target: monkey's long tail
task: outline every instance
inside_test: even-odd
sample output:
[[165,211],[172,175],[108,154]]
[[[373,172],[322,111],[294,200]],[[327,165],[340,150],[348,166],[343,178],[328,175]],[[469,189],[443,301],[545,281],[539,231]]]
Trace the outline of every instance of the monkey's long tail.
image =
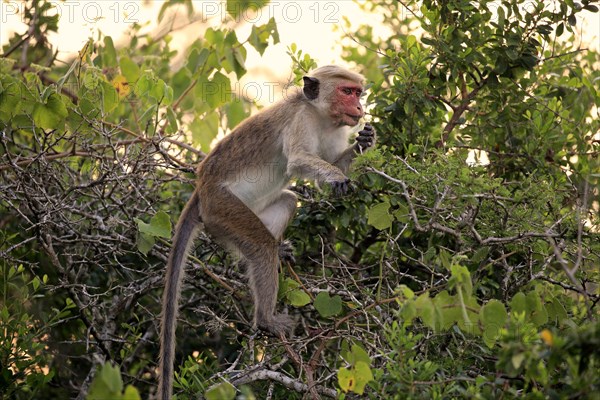
[[162,319],[160,338],[160,358],[159,362],[160,370],[159,383],[157,396],[158,400],[170,400],[172,392],[174,365],[176,323],[180,288],[183,276],[183,268],[194,239],[198,232],[201,220],[199,214],[199,198],[195,191],[183,210],[176,227],[172,247],[168,260],[163,297]]

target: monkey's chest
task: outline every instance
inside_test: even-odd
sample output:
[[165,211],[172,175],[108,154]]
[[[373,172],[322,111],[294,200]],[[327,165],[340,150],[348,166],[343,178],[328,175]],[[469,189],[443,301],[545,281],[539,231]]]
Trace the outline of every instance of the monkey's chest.
[[348,148],[349,144],[349,136],[346,130],[341,130],[336,132],[335,131],[328,135],[324,135],[319,142],[318,151],[318,156],[324,160],[330,163],[334,163],[344,151]]
[[234,179],[228,185],[230,190],[245,204],[254,211],[262,209],[268,205],[275,199],[280,196],[282,190],[286,188],[289,182],[289,177],[287,174],[287,160],[272,159],[272,160],[247,166],[237,172]]

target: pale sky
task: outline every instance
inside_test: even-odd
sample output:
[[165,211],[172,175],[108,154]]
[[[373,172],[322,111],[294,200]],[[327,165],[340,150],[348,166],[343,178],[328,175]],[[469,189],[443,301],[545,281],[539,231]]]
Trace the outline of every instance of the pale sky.
[[[381,15],[365,15],[353,1],[273,1],[256,16],[248,15],[239,23],[238,39],[243,40],[249,35],[252,23],[262,24],[275,17],[280,35],[281,43],[275,46],[269,46],[262,58],[254,49],[249,50],[246,65],[253,80],[272,80],[274,76],[284,80],[289,77],[291,61],[285,50],[292,43],[297,43],[298,47],[316,59],[319,65],[340,62],[339,40],[344,29],[343,19],[347,16],[357,27],[360,23],[369,22],[378,34],[386,28],[379,22]],[[67,62],[81,49],[89,37],[98,38],[98,32],[112,36],[117,45],[128,41],[127,30],[134,21],[145,26],[144,31],[156,36],[163,30],[155,27],[156,17],[163,2],[158,0],[148,1],[107,0],[93,1],[79,1],[54,2],[60,16],[59,33],[51,36],[51,42],[60,50],[58,59]],[[0,0],[0,44],[6,44],[10,33],[16,31],[23,32],[26,28],[21,19],[22,1]],[[579,18],[577,28],[585,27],[581,36],[584,46],[600,49],[600,14],[587,13]],[[217,26],[225,19],[224,1],[195,1],[196,11],[201,11],[207,24]],[[193,40],[202,34],[206,26],[197,23],[174,34],[173,45]],[[188,19],[185,11],[182,7],[179,12],[182,17],[181,22],[176,21],[175,26],[181,25]]]

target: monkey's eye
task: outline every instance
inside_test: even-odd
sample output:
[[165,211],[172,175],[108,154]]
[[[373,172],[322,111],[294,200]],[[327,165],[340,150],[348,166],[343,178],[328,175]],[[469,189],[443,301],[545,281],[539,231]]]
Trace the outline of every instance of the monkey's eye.
[[342,92],[347,95],[351,95],[353,91],[351,88],[342,88]]

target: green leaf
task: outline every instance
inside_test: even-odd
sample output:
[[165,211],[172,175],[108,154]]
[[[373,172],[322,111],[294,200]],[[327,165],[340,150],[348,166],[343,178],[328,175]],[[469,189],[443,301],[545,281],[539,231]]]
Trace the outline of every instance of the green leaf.
[[136,244],[138,249],[143,255],[147,255],[155,243],[155,239],[154,236],[142,233],[139,233],[137,238],[137,242]]
[[45,129],[57,129],[64,126],[65,119],[68,114],[66,106],[63,102],[61,97],[58,93],[54,93],[49,96],[46,104],[40,103],[35,104],[32,115],[36,126]]
[[523,313],[527,313],[527,308],[526,297],[524,293],[520,292],[517,292],[513,297],[510,303],[511,311],[512,312]]
[[462,290],[464,295],[467,297],[470,297],[472,293],[472,285],[471,276],[469,270],[465,267],[457,264],[453,264],[450,269],[451,271],[451,277],[448,283],[450,287],[456,290]]
[[519,369],[525,359],[525,354],[523,353],[518,353],[514,355],[513,355],[511,359],[512,366],[517,370]]
[[490,248],[486,246],[482,246],[484,247],[479,248],[472,257],[471,260],[473,263],[478,264],[485,259],[489,253]]
[[508,315],[504,304],[498,300],[492,299],[481,308],[480,317],[480,321],[483,326],[483,339],[488,347],[492,348],[496,341],[499,335],[500,329],[503,328],[508,318]]
[[168,215],[164,211],[160,211],[154,216],[153,216],[149,224],[147,224],[140,220],[136,218],[134,218],[138,226],[139,232],[155,237],[170,238],[171,236],[171,230],[172,228],[170,219]]
[[247,40],[258,52],[262,55],[268,46],[269,38],[272,37],[273,39],[273,43],[275,44],[279,43],[279,36],[275,19],[271,18],[267,24],[259,26],[253,25],[251,33]]
[[167,111],[166,115],[168,120],[168,124],[165,130],[169,133],[174,133],[178,131],[178,122],[177,117],[174,111],[171,107],[167,107]]
[[6,305],[3,305],[1,310],[0,313],[0,320],[4,321],[8,321],[10,317],[10,313]]
[[140,78],[141,72],[139,66],[128,57],[125,56],[120,58],[120,63],[119,61],[121,72],[126,78],[130,85],[133,85]]
[[564,306],[558,298],[554,298],[551,302],[545,305],[548,315],[549,320],[555,324],[560,323],[568,318],[568,315]]
[[506,18],[504,8],[500,6],[497,10],[498,16],[498,28],[501,32],[502,31],[504,30],[505,18]]
[[358,362],[362,362],[368,364],[366,365],[370,365],[371,361],[371,360],[366,350],[358,344],[357,345],[356,343],[352,345],[350,355],[351,353],[350,359],[348,360],[351,364],[355,366]]
[[[8,58],[1,58],[0,61],[0,74],[6,74],[10,73],[13,69],[16,63],[16,60]],[[1,93],[1,89],[0,87],[0,91]],[[0,86],[1,88],[1,83]]]
[[346,392],[350,391],[354,389],[356,380],[354,375],[354,371],[348,369],[342,366],[338,371],[338,383],[342,391]]
[[453,296],[444,290],[437,294],[433,300],[436,312],[437,325],[442,329],[448,329],[463,319],[463,314],[457,296]]
[[299,289],[294,289],[286,293],[286,296],[291,305],[295,307],[302,307],[310,303],[311,299],[309,295],[303,290]]
[[173,98],[173,91],[162,79],[158,79],[150,88],[149,95],[155,99],[162,104],[166,105],[170,104]]
[[372,380],[373,380],[373,375],[369,366],[369,365],[364,362],[360,361],[354,366],[355,371],[354,374],[356,381],[353,390],[356,394],[363,395],[366,384]]
[[195,146],[200,146],[201,150],[207,153],[210,151],[210,146],[212,142],[217,135],[220,121],[219,116],[216,112],[212,111],[202,118],[197,118],[190,124],[189,128],[192,133],[192,141]]
[[138,390],[134,386],[130,385],[128,385],[125,389],[124,394],[123,392],[122,400],[141,400],[141,397]]
[[138,97],[144,97],[148,95],[148,93],[153,85],[154,77],[149,73],[145,73],[141,75],[136,83],[135,92]]
[[375,205],[370,208],[368,212],[368,224],[369,224],[379,230],[388,229],[392,224],[393,219],[393,215],[389,213],[390,203],[388,202],[384,202]]
[[95,377],[91,385],[87,398],[89,400],[99,400],[120,398],[123,387],[123,384],[119,368],[108,363],[105,363]]
[[224,40],[224,33],[223,31],[212,28],[208,28],[205,32],[204,37],[205,39],[209,44],[218,46],[223,44]]
[[414,318],[418,316],[418,312],[414,301],[407,301],[403,306],[400,313],[401,318],[404,320],[404,325],[407,326],[411,324]]
[[190,71],[195,72],[200,70],[205,64],[211,53],[207,48],[203,48],[199,51],[197,48],[193,48],[190,53],[187,59],[187,66]]
[[319,313],[322,317],[326,318],[340,314],[342,310],[342,300],[340,296],[336,295],[331,298],[327,292],[320,292],[316,297],[313,304],[315,308]]
[[104,38],[104,47],[101,53],[102,59],[102,63],[104,67],[112,68],[117,66],[117,56],[113,41],[109,35]]
[[235,31],[231,31],[225,36],[224,60],[222,60],[221,64],[225,71],[230,72],[235,71],[238,77],[245,75],[245,52],[241,52],[242,47],[237,38]]
[[116,89],[110,82],[102,81],[100,85],[101,85],[102,97],[103,101],[102,103],[103,109],[105,113],[109,113],[117,107],[119,101],[119,97]]
[[0,119],[4,120],[8,120],[18,113],[21,107],[21,94],[24,89],[21,83],[9,77],[1,77],[7,79],[4,82],[0,81],[2,86],[0,89]]
[[300,286],[299,285],[294,279],[288,278],[283,279],[282,275],[279,276],[278,293],[278,299],[282,299],[286,297],[287,292],[291,290],[296,289]]
[[405,224],[410,222],[410,213],[409,209],[407,205],[400,203],[402,204],[399,204],[397,209],[393,212],[393,214],[396,220]]
[[462,299],[464,304],[460,302],[460,296],[457,294],[455,297],[458,299],[460,307],[461,312],[461,316],[458,322],[458,327],[464,332],[475,335],[480,335],[481,331],[480,327],[478,323],[479,319],[479,313],[480,307],[478,303],[477,304],[477,299],[471,296],[465,296],[463,293]]
[[544,305],[543,305],[539,295],[536,291],[532,291],[527,294],[526,298],[527,310],[529,312],[532,322],[537,326],[543,325],[548,322],[548,314]]
[[236,393],[236,391],[234,386],[227,382],[224,382],[210,389],[205,392],[205,398],[208,400],[234,400]]
[[243,47],[235,47],[233,50],[233,54],[235,62],[234,67],[235,72],[238,79],[246,73],[246,68],[245,64],[247,53],[246,49]]
[[539,60],[535,55],[534,55],[527,54],[522,56],[519,61],[523,67],[527,69],[528,70],[532,70],[537,64]]
[[237,99],[227,104],[226,108],[227,120],[227,124],[228,128],[232,129],[234,128],[247,117],[247,113],[244,106],[244,102],[238,99]]
[[501,57],[497,57],[499,58],[497,59],[493,70],[496,74],[501,75],[505,73],[508,68],[508,65],[507,60]]
[[436,318],[435,307],[429,296],[428,292],[425,292],[418,297],[415,301],[415,305],[418,312],[418,316],[420,317],[424,324],[432,329],[436,329]]
[[231,86],[230,79],[226,76],[219,72],[216,72],[213,77],[210,81],[205,87],[203,99],[205,101],[209,104],[211,108],[216,108],[230,101],[231,99]]
[[495,299],[490,299],[481,309],[480,318],[481,322],[485,325],[495,325],[498,329],[504,326],[508,317],[506,309],[503,303]]
[[511,61],[515,61],[519,56],[519,53],[516,48],[511,47],[505,50],[506,57],[507,56]]
[[403,284],[401,285],[400,285],[396,291],[397,292],[401,292],[404,297],[404,298],[409,300],[414,298],[415,294],[414,291],[407,286]]
[[38,290],[41,284],[41,281],[38,276],[34,276],[33,280],[32,281],[33,290],[36,291]]
[[[449,253],[449,252],[444,249],[440,249],[439,255],[438,258],[441,264],[445,269],[450,270],[452,266],[451,257]],[[428,253],[430,252],[432,248],[431,248],[427,250],[427,254]],[[435,248],[434,251],[435,253]]]

